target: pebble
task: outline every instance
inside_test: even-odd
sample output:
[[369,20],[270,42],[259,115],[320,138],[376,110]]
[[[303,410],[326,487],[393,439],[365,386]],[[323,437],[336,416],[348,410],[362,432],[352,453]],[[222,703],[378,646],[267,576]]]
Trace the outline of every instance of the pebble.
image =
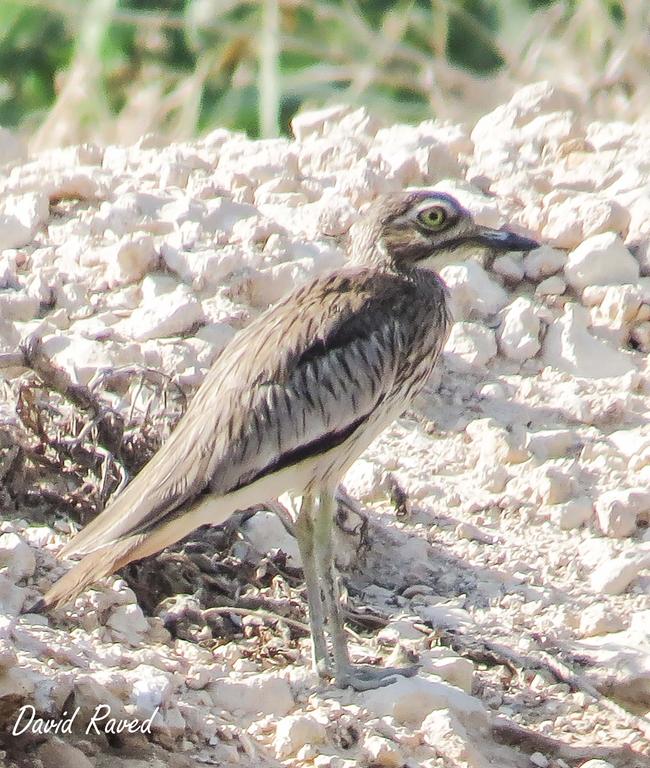
[[30,545],[24,541],[22,537],[15,533],[3,533],[0,537],[0,568],[4,568],[4,573],[16,581],[33,576],[36,566],[36,561],[34,553]]
[[481,727],[487,724],[487,713],[479,700],[448,684],[425,679],[419,676],[408,678],[398,677],[396,682],[379,689],[366,692],[359,696],[364,706],[379,717],[390,716],[400,723],[421,724],[427,715],[435,710],[450,709],[460,720]]
[[400,768],[404,765],[405,759],[404,754],[395,743],[388,739],[372,734],[363,739],[362,748],[370,764],[387,768]]
[[16,248],[20,248],[30,244],[38,230],[49,218],[49,200],[47,195],[42,192],[32,192],[21,195],[5,195],[0,203],[0,250]]
[[272,673],[255,675],[239,680],[216,680],[207,687],[214,706],[231,712],[240,711],[253,715],[262,714],[272,714],[278,716],[287,715],[294,706],[294,699],[287,681]]
[[492,280],[486,271],[478,264],[474,262],[468,262],[463,264],[446,266],[440,271],[440,275],[449,289],[451,296],[451,305],[454,318],[458,321],[484,318],[497,313],[508,303],[508,294],[499,284]]
[[570,286],[576,290],[581,290],[593,285],[605,285],[629,283],[634,283],[639,277],[639,264],[625,246],[621,238],[615,232],[607,232],[589,237],[568,254],[568,258],[564,270],[565,279]]
[[277,725],[274,743],[276,756],[280,759],[286,758],[297,753],[299,749],[305,745],[316,745],[324,743],[327,735],[324,725],[311,715],[292,715],[281,719]]
[[106,623],[112,630],[116,642],[126,642],[130,645],[137,646],[141,644],[144,635],[149,629],[149,625],[140,607],[136,604],[129,604],[116,607],[112,612]]
[[61,768],[62,765],[68,768],[93,768],[95,764],[79,749],[56,736],[49,739],[39,747],[36,753],[43,767],[44,768]]
[[541,328],[540,320],[536,312],[534,303],[529,298],[519,297],[501,312],[501,322],[498,332],[498,341],[499,351],[506,357],[515,361],[522,362],[536,355],[541,346],[539,337]]
[[525,275],[528,279],[538,282],[544,279],[554,275],[564,267],[567,260],[567,254],[562,250],[546,245],[541,246],[525,255],[523,259],[523,267]]
[[539,296],[561,296],[566,290],[567,286],[565,281],[559,275],[553,275],[541,281],[537,286],[534,293]]
[[455,656],[442,656],[436,652],[439,649],[433,649],[420,655],[420,662],[422,665],[422,670],[436,675],[446,682],[459,688],[467,694],[471,694],[474,674],[474,664],[468,659]]
[[444,348],[444,355],[447,366],[452,370],[461,373],[480,373],[485,370],[486,366],[497,354],[497,346],[494,331],[476,323],[462,322],[456,322],[452,328]]
[[[626,209],[614,201],[589,193],[579,193],[571,194],[558,190],[547,195],[545,202],[548,212],[546,222],[542,230],[542,238],[552,245],[560,248],[583,249],[584,243],[594,240],[594,247],[601,247],[598,237],[603,238],[603,243],[609,243],[627,228],[630,217]],[[572,260],[572,254],[569,254],[568,267]],[[585,269],[586,274],[590,273],[590,269]]]
[[650,541],[635,546],[617,557],[608,560],[598,565],[591,575],[590,580],[591,587],[597,594],[618,595],[624,592],[627,588],[639,575],[642,571],[650,569]]
[[594,511],[593,503],[589,497],[585,496],[580,496],[561,504],[556,504],[549,508],[550,519],[563,530],[570,530],[575,529],[587,524],[592,518]]
[[592,637],[622,631],[626,626],[619,616],[613,614],[607,605],[599,603],[595,603],[586,607],[580,614],[579,632],[582,637]]
[[258,512],[246,521],[241,527],[242,532],[258,551],[263,554],[276,550],[284,552],[287,556],[287,564],[292,568],[301,567],[301,559],[296,539],[290,535],[276,513],[262,510]]
[[635,370],[634,363],[629,355],[603,340],[595,338],[589,331],[589,313],[584,307],[570,303],[565,306],[563,315],[548,327],[543,344],[543,358],[545,362],[558,370],[580,377],[597,379],[605,377],[616,377],[623,376]]
[[598,497],[595,507],[600,528],[605,535],[615,538],[621,538],[629,536],[635,532],[638,518],[650,513],[650,492],[642,488],[606,491]]
[[471,732],[457,715],[448,709],[440,708],[427,715],[420,728],[424,741],[435,749],[437,754],[445,757],[451,765],[463,765],[469,768],[489,768],[492,762],[484,756],[480,744],[480,737],[476,744],[470,735]]
[[567,501],[571,497],[574,487],[574,481],[572,476],[559,468],[550,467],[543,472],[540,479],[538,491],[543,502],[550,505],[561,504]]
[[[115,325],[115,330],[126,337],[138,341],[144,341],[176,336],[188,331],[194,326],[204,321],[204,316],[200,302],[185,285],[178,284],[173,290],[154,291],[148,298],[143,285],[144,303],[132,312],[131,317]],[[153,284],[157,277],[150,276]]]
[[40,303],[39,298],[23,290],[17,290],[10,288],[0,290],[0,315],[3,319],[24,322],[30,321],[36,317],[40,307]]
[[580,446],[581,440],[576,431],[567,429],[553,429],[549,430],[538,430],[534,432],[529,432],[526,441],[526,449],[534,454],[537,459],[542,462],[552,459],[559,459],[566,456]]

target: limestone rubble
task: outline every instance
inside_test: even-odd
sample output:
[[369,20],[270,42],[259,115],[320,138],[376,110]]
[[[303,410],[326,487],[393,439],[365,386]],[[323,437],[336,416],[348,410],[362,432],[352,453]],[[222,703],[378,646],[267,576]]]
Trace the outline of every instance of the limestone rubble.
[[[444,268],[457,321],[436,374],[414,408],[375,441],[345,481],[370,515],[369,550],[355,569],[354,542],[348,544],[349,603],[368,606],[388,617],[387,627],[357,636],[356,657],[401,664],[410,654],[423,664],[418,676],[366,694],[326,689],[310,670],[307,637],[292,641],[293,656],[265,656],[248,630],[265,622],[239,614],[240,637],[211,645],[209,631],[190,640],[175,636],[172,627],[198,611],[201,595],[183,595],[149,616],[121,577],[111,576],[68,607],[48,615],[20,614],[65,568],[54,559],[71,526],[30,520],[30,508],[4,509],[0,532],[0,716],[5,732],[24,704],[46,717],[60,717],[66,702],[74,701],[86,722],[98,704],[108,704],[114,717],[153,718],[152,734],[109,756],[106,740],[50,735],[23,748],[45,767],[139,767],[138,755],[151,748],[147,764],[348,768],[355,766],[524,766],[560,768],[575,764],[549,746],[516,749],[497,742],[490,731],[498,715],[576,748],[629,745],[650,759],[650,728],[606,707],[601,696],[610,696],[639,716],[650,711],[650,368],[650,130],[646,123],[585,123],[575,98],[537,82],[470,127],[428,121],[416,126],[384,126],[364,110],[336,106],[296,117],[293,138],[257,141],[221,129],[193,142],[162,146],[150,135],[133,147],[74,146],[28,158],[11,133],[0,132],[1,183],[0,218],[0,377],[10,384],[29,374],[15,356],[20,341],[37,334],[49,359],[85,386],[100,372],[135,364],[164,372],[185,388],[194,389],[234,333],[295,285],[344,263],[342,236],[372,198],[406,186],[432,186],[455,194],[483,224],[511,226],[546,243],[537,251]],[[266,548],[300,563],[293,541],[273,513],[263,510],[243,525],[238,551],[243,561]],[[527,658],[563,658],[594,688],[571,686],[546,668],[514,669],[485,662],[469,652],[470,639]],[[596,751],[582,768],[617,766],[617,756]],[[0,424],[17,418],[6,386]],[[396,516],[395,487],[409,500]],[[0,442],[0,471],[10,448]],[[449,634],[466,640],[452,651]]]

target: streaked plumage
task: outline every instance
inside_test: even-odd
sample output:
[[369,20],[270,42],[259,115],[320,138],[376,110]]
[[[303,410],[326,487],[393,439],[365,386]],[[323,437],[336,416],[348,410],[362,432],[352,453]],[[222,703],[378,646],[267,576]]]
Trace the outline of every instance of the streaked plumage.
[[[305,498],[309,547],[302,536],[303,562],[310,552],[319,564],[317,527],[322,528],[321,545],[328,548],[327,524],[318,522],[328,504],[342,475],[368,444],[408,406],[431,372],[451,325],[442,282],[428,267],[431,257],[458,254],[471,243],[480,245],[492,233],[492,247],[528,249],[536,244],[519,237],[478,227],[453,198],[421,189],[377,203],[352,231],[350,249],[353,265],[315,280],[290,294],[239,333],[216,361],[169,440],[124,491],[62,550],[62,556],[85,555],[84,559],[51,588],[43,600],[46,607],[70,599],[95,580],[134,560],[156,552],[204,524],[223,522],[233,512],[291,491]],[[416,218],[432,208],[444,208],[451,223],[436,237]],[[321,573],[306,573],[312,614],[324,609],[313,580],[329,578],[329,566],[321,564]],[[335,585],[322,584],[330,636],[337,633]],[[355,682],[341,671],[345,655],[340,638],[332,637],[336,682]],[[326,666],[324,636],[315,646],[317,660]]]

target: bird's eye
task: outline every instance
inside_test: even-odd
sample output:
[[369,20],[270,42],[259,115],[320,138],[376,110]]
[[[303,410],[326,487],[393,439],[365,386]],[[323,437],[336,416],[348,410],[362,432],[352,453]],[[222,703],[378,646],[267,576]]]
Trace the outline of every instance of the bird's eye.
[[433,230],[439,230],[445,225],[447,218],[447,212],[442,206],[435,206],[426,209],[420,212],[417,217],[418,220],[425,228]]

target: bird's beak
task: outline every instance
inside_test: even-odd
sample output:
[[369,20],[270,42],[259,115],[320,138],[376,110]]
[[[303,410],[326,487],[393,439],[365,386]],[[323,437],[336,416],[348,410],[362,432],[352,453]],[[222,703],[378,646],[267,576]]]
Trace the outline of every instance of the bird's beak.
[[496,250],[503,251],[529,251],[540,247],[539,243],[529,238],[521,236],[507,230],[498,230],[487,227],[479,227],[475,240],[483,246]]

